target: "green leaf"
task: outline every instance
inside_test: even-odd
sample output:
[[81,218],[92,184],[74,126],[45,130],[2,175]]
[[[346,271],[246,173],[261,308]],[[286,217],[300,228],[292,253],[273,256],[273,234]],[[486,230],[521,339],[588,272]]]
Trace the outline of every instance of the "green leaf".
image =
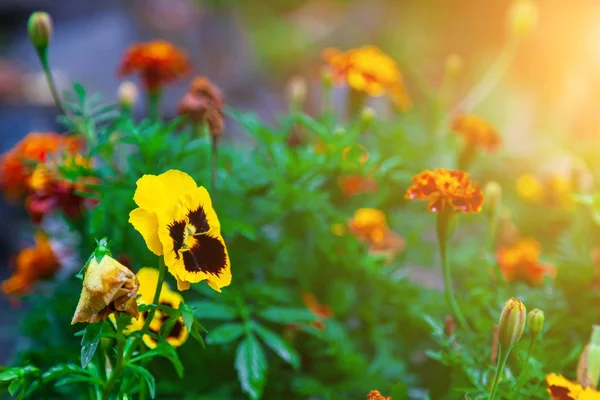
[[289,364],[295,369],[298,369],[300,365],[300,357],[297,351],[293,348],[278,334],[259,324],[253,322],[252,326],[254,330],[263,342],[283,360]]
[[180,304],[180,309],[184,324],[188,330],[189,331],[191,332],[192,330],[194,319],[194,315],[190,306],[184,303]]
[[25,382],[25,379],[14,379],[10,384],[8,388],[8,391],[11,396],[15,396],[18,391],[22,388]]
[[170,360],[174,367],[179,377],[182,378],[184,369],[182,364],[175,350],[172,346],[162,339],[159,342],[156,348],[150,350],[130,359],[130,363],[134,363],[143,359],[148,358],[152,358],[156,356],[161,356]]
[[204,341],[204,340],[198,331],[202,331],[206,332],[206,330],[198,321],[194,319],[192,327],[189,331],[193,338],[198,342],[205,348],[206,347]]
[[89,375],[89,372],[83,369],[76,365],[72,364],[60,364],[62,365],[57,365],[51,368],[42,374],[42,378],[44,382],[49,382],[58,378],[64,375],[73,375],[78,374]]
[[272,307],[257,313],[260,317],[268,321],[280,324],[301,323],[308,323],[315,320],[315,316],[307,309],[303,309],[276,307]]
[[76,94],[79,101],[82,102],[85,100],[86,96],[86,91],[83,85],[79,83],[74,83],[73,88],[75,94]]
[[243,392],[247,394],[252,400],[260,399],[262,395],[266,379],[266,374],[268,366],[264,352],[259,342],[254,336],[250,334],[239,345],[236,352],[235,367],[237,371],[240,384]]
[[11,381],[24,375],[24,371],[23,368],[19,367],[20,368],[12,368],[1,373],[0,374],[0,382],[4,382]]
[[231,342],[236,340],[243,335],[244,331],[244,326],[240,323],[230,323],[228,324],[223,324],[209,332],[207,336],[207,342],[210,344],[223,344]]
[[101,337],[102,331],[103,322],[96,322],[98,323],[88,324],[87,326],[81,342],[81,364],[82,368],[86,368],[92,359],[94,355]]
[[223,304],[215,303],[208,301],[197,301],[189,303],[189,305],[195,317],[201,320],[203,319],[212,320],[221,320],[225,321],[232,320],[236,319],[237,315],[236,310]]
[[156,392],[156,386],[155,379],[151,373],[145,368],[134,364],[128,364],[128,367],[134,371],[137,375],[141,375],[145,380],[148,387],[151,398],[155,398]]

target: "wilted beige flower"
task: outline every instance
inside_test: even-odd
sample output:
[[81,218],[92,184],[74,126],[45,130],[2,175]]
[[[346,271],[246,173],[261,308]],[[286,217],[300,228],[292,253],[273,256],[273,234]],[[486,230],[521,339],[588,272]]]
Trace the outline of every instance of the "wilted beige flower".
[[103,321],[115,311],[127,314],[137,319],[139,313],[137,304],[135,299],[139,288],[139,281],[134,273],[110,256],[104,254],[99,263],[94,255],[88,266],[84,277],[82,290],[79,301],[72,320],[72,324],[79,322],[91,322]]

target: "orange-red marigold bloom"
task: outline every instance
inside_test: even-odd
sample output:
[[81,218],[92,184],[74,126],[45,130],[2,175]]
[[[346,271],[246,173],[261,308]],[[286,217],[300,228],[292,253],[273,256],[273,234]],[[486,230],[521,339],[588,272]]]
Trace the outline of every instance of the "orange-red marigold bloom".
[[440,168],[433,171],[426,170],[417,175],[412,178],[413,185],[408,189],[405,195],[405,199],[412,199],[425,200],[429,201],[429,209],[434,212],[441,212],[447,207],[455,211],[462,212],[480,212],[484,201],[482,190],[475,187],[468,173],[461,171],[442,169]]
[[149,42],[136,44],[131,46],[124,55],[118,72],[122,77],[136,73],[140,75],[145,88],[151,92],[155,92],[165,85],[188,73],[191,69],[191,65],[186,52],[163,40],[158,40]]
[[377,390],[371,390],[368,394],[367,396],[367,400],[393,400],[391,399],[393,398],[384,396]]
[[359,194],[368,193],[374,193],[377,189],[377,182],[371,177],[366,177],[359,175],[346,175],[348,176],[343,176],[338,179],[338,184],[341,190],[346,197],[351,197]]
[[15,271],[11,277],[3,282],[1,286],[2,292],[6,294],[14,294],[21,295],[27,293],[35,282],[51,275],[59,269],[60,265],[59,260],[52,249],[48,240],[44,234],[40,233],[35,236],[35,246],[23,250],[15,257]]
[[325,327],[324,322],[327,319],[331,318],[332,314],[332,310],[329,306],[321,304],[313,293],[302,293],[302,299],[306,306],[309,310],[317,319],[311,323],[311,326],[319,330],[324,330]]
[[402,75],[395,61],[388,55],[375,46],[364,46],[359,48],[342,51],[332,48],[325,49],[321,55],[327,63],[335,81],[346,84],[356,91],[365,93],[370,96],[380,96],[387,93],[398,108],[405,109],[410,108],[411,102],[405,88]]
[[489,151],[494,151],[500,146],[501,141],[496,131],[489,123],[479,116],[473,115],[464,115],[456,118],[453,123],[453,129],[455,133],[463,138],[468,146],[472,147],[483,148]]
[[496,257],[504,278],[508,282],[519,280],[523,281],[530,285],[542,285],[545,276],[549,276],[553,278],[556,276],[556,268],[549,264],[540,262],[539,258],[541,257],[542,248],[539,242],[532,238],[525,238],[519,240],[514,244],[500,249],[497,253]]

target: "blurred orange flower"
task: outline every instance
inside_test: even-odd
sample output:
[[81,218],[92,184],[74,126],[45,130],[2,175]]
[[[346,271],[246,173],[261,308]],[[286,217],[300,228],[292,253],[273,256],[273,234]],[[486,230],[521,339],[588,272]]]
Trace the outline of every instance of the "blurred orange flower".
[[495,150],[500,146],[501,141],[496,131],[489,123],[479,116],[473,115],[464,115],[456,118],[453,123],[453,129],[455,133],[463,138],[468,146],[478,148],[483,148],[490,152]]
[[178,106],[178,114],[187,116],[192,121],[197,124],[202,123],[208,126],[213,137],[217,137],[221,135],[224,127],[223,113],[222,109],[224,101],[222,91],[205,77],[197,76],[191,83],[186,94],[181,99]]
[[366,177],[359,175],[346,175],[348,176],[343,176],[338,179],[338,184],[343,194],[347,197],[351,197],[359,194],[368,193],[374,193],[377,189],[377,182],[371,177]]
[[135,73],[139,74],[146,89],[151,92],[155,92],[160,89],[165,85],[188,73],[191,69],[191,65],[186,52],[163,40],[158,40],[149,42],[134,44],[125,53],[118,71],[120,76],[127,76]]
[[[9,201],[17,201],[27,192],[30,178],[34,169],[35,164],[47,162],[58,153],[71,154],[79,151],[82,147],[83,143],[80,138],[73,136],[65,136],[50,132],[45,133],[31,132],[19,142],[8,152],[4,154],[0,160],[0,188]],[[40,184],[39,179],[33,184]],[[42,177],[38,174],[38,178]]]
[[331,309],[329,306],[321,304],[313,293],[303,293],[301,297],[304,303],[309,310],[317,319],[311,323],[311,326],[319,330],[324,330],[325,326],[324,325],[324,320],[331,318],[332,314],[333,314]]
[[575,204],[573,197],[573,185],[570,179],[562,173],[554,173],[542,179],[532,174],[523,174],[517,179],[516,188],[519,197],[529,202],[536,203],[540,203],[548,206],[561,207],[567,209],[572,209]]
[[35,237],[35,246],[23,250],[15,257],[15,270],[12,276],[1,284],[2,293],[10,295],[22,295],[28,293],[34,283],[41,279],[49,277],[60,268],[60,264],[59,260],[52,249],[46,235],[42,233],[38,233]]
[[553,279],[556,275],[556,268],[552,265],[540,262],[539,258],[541,257],[542,248],[539,242],[532,238],[522,238],[512,245],[501,248],[497,253],[496,257],[504,278],[508,282],[519,280],[533,286],[542,284],[545,276],[549,276]]
[[381,393],[377,390],[371,390],[367,396],[367,400],[392,400],[392,398],[381,395]]
[[426,170],[417,175],[412,178],[413,185],[408,189],[405,195],[405,199],[412,199],[425,200],[429,201],[429,209],[434,212],[439,212],[448,207],[455,211],[462,212],[480,212],[484,201],[482,190],[475,187],[468,173],[461,171],[442,169],[440,168],[433,171]]
[[404,110],[411,106],[411,101],[404,86],[403,77],[395,61],[375,46],[366,46],[344,51],[333,48],[327,48],[321,53],[329,67],[335,81],[346,84],[356,91],[365,93],[370,96],[380,96],[384,94],[388,94],[397,108]]
[[584,388],[579,384],[570,381],[561,375],[553,373],[546,376],[547,390],[551,400],[600,400],[600,392],[590,387]]
[[361,240],[369,245],[369,250],[372,254],[388,256],[390,260],[395,255],[403,250],[405,245],[404,239],[388,227],[385,215],[382,211],[371,208],[361,208],[356,211],[353,217],[348,223],[348,227],[351,233]]

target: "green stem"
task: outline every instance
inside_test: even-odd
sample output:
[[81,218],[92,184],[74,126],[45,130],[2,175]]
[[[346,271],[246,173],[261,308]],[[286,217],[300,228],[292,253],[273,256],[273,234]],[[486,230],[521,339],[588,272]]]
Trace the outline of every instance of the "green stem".
[[[159,257],[159,274],[153,300],[153,305],[158,305],[162,288],[164,282],[166,271],[164,260],[162,257]],[[153,319],[156,312],[156,307],[153,307],[148,313],[148,315],[141,330],[142,336],[141,334],[140,339],[147,331],[149,327],[151,322]]]
[[149,118],[156,121],[160,120],[160,101],[162,93],[160,89],[156,89],[148,92],[148,114]]
[[496,369],[493,382],[492,389],[489,396],[488,400],[493,400],[495,397],[498,385],[500,381],[502,373],[504,369],[509,355],[512,348],[513,347],[509,347],[506,352],[502,348],[502,344],[499,347],[499,355]]
[[60,98],[50,69],[49,64],[47,52],[47,47],[42,49],[38,49],[37,52],[50,90],[54,101],[61,114],[66,115],[66,111]]
[[537,335],[531,335],[530,342],[526,358],[523,367],[522,365],[521,373],[517,381],[516,396],[515,398],[518,400],[521,396],[520,395],[521,390],[527,376],[528,368],[529,361],[535,349],[535,346],[537,342]]
[[449,261],[447,255],[447,248],[448,234],[450,219],[453,216],[451,211],[440,211],[437,216],[437,225],[436,223],[437,236],[442,265],[444,284],[444,291],[446,300],[454,315],[463,331],[468,330],[468,325],[465,318],[462,313],[456,300],[454,295]]
[[216,195],[217,190],[218,168],[218,137],[211,134],[212,151],[211,156],[211,165],[212,174],[211,176],[212,178],[211,185],[213,199]]
[[118,330],[116,337],[117,345],[117,355],[115,368],[111,372],[110,376],[106,382],[103,389],[102,394],[102,400],[109,400],[110,396],[110,392],[115,383],[119,376],[123,368],[124,338],[122,330],[123,327],[117,322]]

